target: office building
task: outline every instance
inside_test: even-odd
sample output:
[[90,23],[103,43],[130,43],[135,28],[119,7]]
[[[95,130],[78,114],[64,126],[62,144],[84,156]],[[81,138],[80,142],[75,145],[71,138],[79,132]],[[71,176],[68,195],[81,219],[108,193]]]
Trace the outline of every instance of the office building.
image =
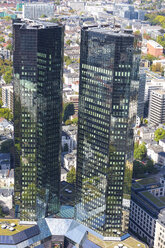
[[151,92],[150,102],[149,109],[149,123],[152,124],[158,124],[165,123],[165,90],[156,90]]
[[42,15],[45,15],[47,17],[53,17],[54,13],[54,8],[55,8],[53,3],[45,3],[39,2],[37,3],[26,3],[22,6],[23,8],[23,18],[26,19],[37,19],[42,17]]
[[[137,103],[137,97],[139,82],[138,76],[139,60],[139,51],[137,47],[134,48],[134,37],[129,30],[122,32],[118,29],[113,30],[106,28],[93,27],[89,28],[83,27],[81,33],[80,73],[79,108],[78,138],[77,161],[77,172],[76,187],[77,191],[76,198],[76,220],[95,230],[107,240],[114,239],[119,240],[127,235],[129,218],[130,195],[132,175],[133,143],[133,132],[132,128],[136,121]],[[133,52],[137,49],[136,53]]]
[[3,106],[9,108],[13,114],[13,85],[3,85],[2,88],[2,98]]
[[156,243],[161,243],[160,237],[162,239],[164,238],[160,236],[160,225],[163,225],[164,218],[165,204],[165,178],[163,175],[159,181],[154,178],[142,179],[137,182],[133,183],[132,188],[131,198],[130,221],[130,228],[131,232],[141,239],[145,240],[146,243],[151,247],[157,248],[162,246],[153,245]]
[[165,86],[165,80],[163,79],[156,79],[158,80],[153,79],[151,80],[146,80],[145,88],[144,103],[145,101],[144,110],[144,117],[148,117],[148,114],[150,102],[151,92],[154,90],[160,90],[164,88]]
[[59,194],[60,172],[61,142],[61,125],[62,103],[62,82],[63,60],[63,43],[64,33],[63,26],[47,22],[27,21],[16,20],[13,25],[14,46],[13,47],[14,83],[14,130],[16,152],[15,157],[15,205],[16,217],[20,216],[21,220],[35,220],[56,213],[59,208]]

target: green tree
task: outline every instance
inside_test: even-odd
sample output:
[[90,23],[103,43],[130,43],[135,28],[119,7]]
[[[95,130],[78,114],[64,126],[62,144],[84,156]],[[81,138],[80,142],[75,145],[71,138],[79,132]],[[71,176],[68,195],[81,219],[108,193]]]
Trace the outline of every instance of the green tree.
[[61,20],[58,18],[53,18],[48,22],[57,23]]
[[5,39],[2,35],[0,38],[0,42],[4,43],[5,41]]
[[158,141],[165,138],[165,130],[163,128],[159,128],[155,131],[154,136],[155,136],[154,140],[158,142],[160,142]]
[[7,84],[11,83],[12,79],[12,71],[6,71],[3,77],[3,78],[6,83]]
[[142,59],[145,59],[151,62],[154,60],[158,59],[152,55],[148,54],[143,56],[142,55]]
[[146,119],[144,119],[144,124],[148,125],[146,124],[148,124],[148,120]]
[[138,30],[134,32],[134,35],[140,35],[140,30]]
[[72,119],[72,123],[77,125],[78,123],[78,117],[76,117]]
[[5,16],[4,18],[6,21],[10,21],[11,19],[11,17],[10,16]]
[[43,15],[42,13],[41,18],[46,18],[47,17],[44,13]]
[[139,176],[139,175],[143,175],[145,172],[145,168],[141,162],[140,164],[140,162],[135,160],[133,163],[133,178],[135,178]]
[[74,115],[75,111],[74,110],[74,104],[72,103],[65,103],[63,107],[63,120],[64,124],[66,120],[68,120],[71,115]]
[[72,169],[67,173],[67,182],[73,184],[76,182],[76,171],[74,167],[70,168]]
[[66,120],[65,123],[65,125],[71,125],[72,123],[72,121],[70,120]]
[[11,109],[5,108],[0,108],[0,117],[2,117],[10,121],[11,120],[13,119],[13,116],[10,110]]
[[134,152],[134,159],[138,160],[142,160],[146,155],[147,150],[144,141],[142,144],[137,147],[135,147]]
[[14,36],[12,35],[14,34],[10,33],[7,35],[11,38]]
[[4,217],[4,212],[3,214],[2,206],[0,206],[0,217]]
[[66,44],[69,45],[71,44],[71,40],[70,39],[66,41]]
[[7,50],[12,51],[12,44],[8,44],[6,47]]
[[152,160],[148,160],[146,166],[146,170],[149,174],[150,173],[154,172],[155,168],[154,169],[154,164]]
[[64,56],[64,62],[65,62],[67,66],[71,64],[72,63],[72,59],[68,56]]

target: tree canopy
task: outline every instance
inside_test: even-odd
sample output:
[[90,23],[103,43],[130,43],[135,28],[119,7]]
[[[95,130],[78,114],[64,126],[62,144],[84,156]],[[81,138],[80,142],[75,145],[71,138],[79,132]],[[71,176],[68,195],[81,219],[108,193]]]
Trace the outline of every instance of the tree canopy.
[[158,169],[154,168],[154,164],[152,160],[148,160],[146,164],[144,164],[140,162],[135,160],[133,163],[133,178],[137,178],[145,176],[144,175],[144,173],[153,173],[157,171],[157,170]]
[[63,122],[67,122],[65,121],[68,120],[71,115],[74,115],[75,111],[74,110],[74,104],[72,103],[64,103],[63,108]]
[[154,137],[155,141],[159,142],[158,141],[165,138],[165,130],[162,128],[158,128],[155,132],[154,134],[155,138]]
[[146,154],[147,150],[144,142],[140,145],[139,145],[136,143],[134,150],[134,159],[141,160],[146,156]]
[[165,16],[162,15],[157,13],[153,13],[149,14],[146,14],[145,17],[148,21],[149,19],[149,22],[153,25],[158,25],[156,24],[161,25],[162,28],[165,28]]
[[72,184],[76,182],[76,171],[74,167],[70,168],[72,169],[67,173],[67,181],[68,183],[72,183]]
[[0,117],[2,117],[10,121],[11,120],[13,119],[13,116],[10,110],[11,109],[5,108],[0,108]]

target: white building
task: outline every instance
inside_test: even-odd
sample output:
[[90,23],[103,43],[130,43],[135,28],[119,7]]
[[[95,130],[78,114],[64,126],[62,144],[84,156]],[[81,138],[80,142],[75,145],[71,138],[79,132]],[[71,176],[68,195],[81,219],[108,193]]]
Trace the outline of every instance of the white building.
[[37,3],[27,3],[23,5],[23,19],[37,19],[41,17],[43,15],[45,15],[47,17],[53,17],[54,13],[54,3],[43,3],[39,2]]
[[163,151],[163,148],[161,146],[157,145],[151,145],[153,146],[149,146],[147,150],[147,156],[155,162],[153,163],[159,163],[160,157],[160,153],[164,152]]
[[63,126],[62,129],[62,149],[64,152],[64,147],[66,143],[68,146],[68,152],[72,152],[75,148],[76,150],[77,144],[77,128],[78,127],[74,126],[70,125],[72,126]]
[[12,124],[5,119],[1,117],[0,120],[0,131],[3,131],[1,132],[6,131],[13,132],[14,130],[14,128]]
[[148,81],[146,82],[145,91],[145,97],[144,95],[145,102],[148,101],[149,101],[150,97],[151,91],[156,90],[157,90],[165,88],[165,79],[156,79],[158,80],[152,79],[154,80]]
[[67,174],[68,172],[65,168],[61,167],[61,181],[66,181],[67,179]]
[[159,144],[163,149],[164,153],[165,151],[165,139],[161,140],[159,140]]
[[2,97],[3,107],[5,107],[9,108],[12,112],[13,114],[13,86],[11,85],[3,85],[2,88]]
[[77,73],[64,73],[63,78],[64,76],[64,83],[67,85],[71,85],[73,82],[78,81],[79,81],[79,74]]
[[149,108],[149,123],[154,124],[158,124],[165,123],[165,89],[163,90],[155,90],[151,92]]
[[76,168],[77,158],[77,152],[78,151],[74,150],[72,152],[65,155],[64,156],[64,167],[68,170],[69,170],[73,167]]
[[165,209],[163,209],[159,215],[159,217],[157,221],[156,222],[155,233],[154,248],[165,248]]

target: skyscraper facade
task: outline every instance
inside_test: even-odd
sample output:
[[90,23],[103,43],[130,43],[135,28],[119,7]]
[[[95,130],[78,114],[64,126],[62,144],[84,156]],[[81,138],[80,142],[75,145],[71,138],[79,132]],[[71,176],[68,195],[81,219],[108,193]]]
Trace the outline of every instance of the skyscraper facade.
[[128,232],[131,183],[132,177],[133,145],[133,125],[136,121],[137,97],[139,81],[138,77],[139,57],[139,49],[136,49],[134,43],[134,36],[127,31],[113,30],[106,28],[100,28],[98,27],[88,28],[83,27],[81,33],[80,73],[79,108],[78,139],[77,162],[77,169],[76,188],[77,192],[76,207],[76,219],[80,222],[95,230],[107,239],[119,239]]
[[14,80],[14,106],[15,150],[15,199],[14,199],[16,215],[22,220],[35,220],[56,213],[59,209],[59,194],[60,172],[61,142],[61,124],[62,102],[62,83],[63,61],[63,47],[64,31],[63,26],[57,24],[29,21],[16,20],[13,24],[13,28],[14,42],[13,46]]

